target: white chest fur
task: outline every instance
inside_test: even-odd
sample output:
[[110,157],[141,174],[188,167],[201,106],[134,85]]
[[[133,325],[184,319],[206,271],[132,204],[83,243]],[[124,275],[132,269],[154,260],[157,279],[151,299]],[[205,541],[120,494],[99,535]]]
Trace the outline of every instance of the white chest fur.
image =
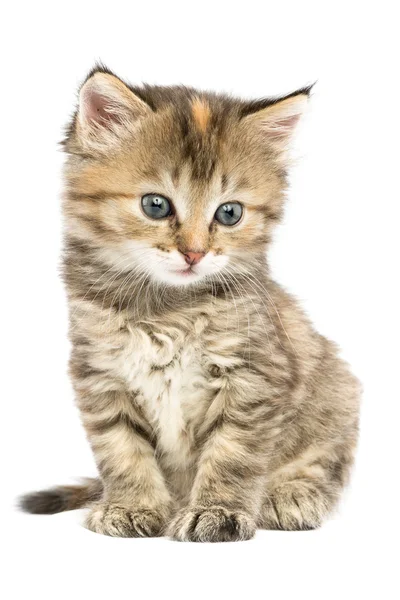
[[144,328],[136,327],[130,329],[120,352],[114,355],[115,362],[114,367],[118,372],[118,377],[122,376],[130,390],[135,392],[137,401],[156,432],[158,450],[169,465],[175,467],[186,467],[192,458],[191,450],[193,438],[193,430],[203,417],[213,392],[208,380],[206,369],[202,362],[202,351],[198,333],[184,334],[181,330],[171,327],[164,327],[150,333],[146,332]]

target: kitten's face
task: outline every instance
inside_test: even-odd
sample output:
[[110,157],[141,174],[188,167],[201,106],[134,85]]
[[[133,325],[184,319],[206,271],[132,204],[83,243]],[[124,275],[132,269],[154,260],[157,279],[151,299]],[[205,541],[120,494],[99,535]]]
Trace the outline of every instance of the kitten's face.
[[90,77],[81,90],[81,103],[66,145],[72,156],[66,170],[68,189],[66,205],[67,224],[70,234],[86,241],[98,249],[99,255],[112,266],[157,283],[181,286],[221,280],[228,274],[249,274],[262,259],[272,226],[280,215],[284,185],[283,147],[306,99],[305,91],[273,105],[258,106],[181,88],[147,88],[134,93],[115,77],[104,73],[96,73]]

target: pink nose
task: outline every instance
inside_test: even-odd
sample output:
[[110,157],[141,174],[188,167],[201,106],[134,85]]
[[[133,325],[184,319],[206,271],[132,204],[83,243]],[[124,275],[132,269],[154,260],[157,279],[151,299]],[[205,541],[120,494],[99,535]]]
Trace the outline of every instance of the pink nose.
[[206,253],[202,252],[193,252],[189,251],[189,252],[184,253],[184,257],[187,264],[192,265],[199,263]]

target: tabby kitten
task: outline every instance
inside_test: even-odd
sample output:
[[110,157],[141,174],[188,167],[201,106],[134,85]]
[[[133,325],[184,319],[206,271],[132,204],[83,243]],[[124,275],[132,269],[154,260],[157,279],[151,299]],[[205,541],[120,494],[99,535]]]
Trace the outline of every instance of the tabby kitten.
[[87,528],[111,536],[137,537],[167,535],[179,540],[211,542],[250,539],[258,528],[300,530],[317,528],[334,507],[348,478],[357,440],[359,387],[332,343],[316,333],[294,299],[271,280],[265,255],[274,225],[281,217],[286,179],[288,141],[308,101],[309,87],[282,98],[246,101],[184,87],[129,86],[104,67],[94,68],[79,91],[79,107],[67,131],[64,204],[65,226],[64,276],[69,298],[71,351],[70,371],[82,419],[100,473],[99,479],[24,496],[21,507],[32,513],[51,513],[88,506]]

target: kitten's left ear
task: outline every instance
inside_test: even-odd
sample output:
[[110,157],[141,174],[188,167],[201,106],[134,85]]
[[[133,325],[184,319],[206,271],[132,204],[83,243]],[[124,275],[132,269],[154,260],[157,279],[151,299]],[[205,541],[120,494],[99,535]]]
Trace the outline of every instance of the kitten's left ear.
[[265,139],[268,142],[279,150],[283,150],[287,147],[294,132],[295,128],[306,108],[311,89],[311,86],[279,99],[269,99],[252,102],[245,107],[245,115],[243,120],[246,126],[256,128]]

